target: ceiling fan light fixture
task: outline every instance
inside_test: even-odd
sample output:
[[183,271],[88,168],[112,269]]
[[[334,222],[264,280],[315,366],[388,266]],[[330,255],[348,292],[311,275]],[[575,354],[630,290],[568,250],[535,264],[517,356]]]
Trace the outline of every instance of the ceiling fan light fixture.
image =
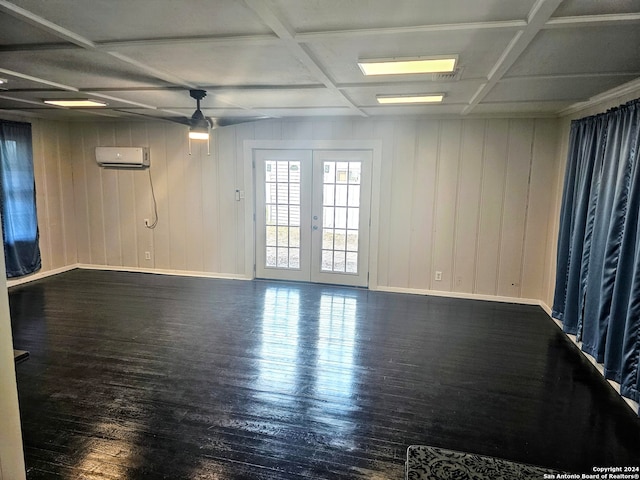
[[364,75],[385,75],[408,74],[445,73],[454,71],[458,60],[457,55],[452,55],[448,56],[419,57],[413,58],[400,58],[382,59],[360,60],[358,65]]
[[189,138],[195,140],[208,140],[209,138],[209,134],[208,130],[204,131],[194,130],[196,129],[191,128],[189,132]]

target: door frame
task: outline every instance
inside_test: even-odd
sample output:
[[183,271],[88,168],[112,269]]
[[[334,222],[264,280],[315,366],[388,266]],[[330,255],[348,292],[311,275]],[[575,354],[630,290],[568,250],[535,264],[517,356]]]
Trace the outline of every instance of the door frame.
[[256,245],[255,237],[256,231],[255,193],[256,189],[254,169],[255,165],[255,150],[370,150],[372,154],[371,175],[371,195],[368,263],[369,277],[368,288],[375,291],[378,286],[377,272],[378,262],[379,229],[382,146],[382,140],[244,140],[243,145],[244,155],[244,191],[245,223],[244,227],[245,263],[245,278],[250,279],[255,279]]

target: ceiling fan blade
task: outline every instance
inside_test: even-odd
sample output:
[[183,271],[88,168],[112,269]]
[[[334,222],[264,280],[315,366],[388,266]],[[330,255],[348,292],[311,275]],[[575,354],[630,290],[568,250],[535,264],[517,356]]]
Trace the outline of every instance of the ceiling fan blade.
[[209,117],[208,119],[213,128],[229,126],[243,123],[250,122],[267,119],[273,117],[263,116],[256,117],[225,117],[217,118]]
[[128,115],[136,116],[151,120],[158,120],[167,121],[180,124],[187,126],[191,126],[191,119],[186,117],[166,116],[158,116],[145,114],[145,113],[129,111],[120,109],[113,109],[113,111],[124,113]]
[[191,126],[191,119],[186,117],[160,117],[158,118],[172,122],[181,124],[187,126]]

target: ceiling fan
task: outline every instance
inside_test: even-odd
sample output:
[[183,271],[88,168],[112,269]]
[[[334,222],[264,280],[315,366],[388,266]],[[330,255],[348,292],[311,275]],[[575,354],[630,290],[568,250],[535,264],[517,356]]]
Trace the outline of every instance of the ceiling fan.
[[202,99],[206,97],[206,90],[198,89],[190,89],[189,94],[196,102],[196,109],[191,117],[175,116],[152,116],[144,113],[127,111],[123,112],[131,115],[135,115],[148,118],[159,119],[185,125],[189,127],[189,154],[191,154],[191,140],[209,140],[209,136],[210,130],[222,127],[271,118],[270,116],[232,117],[206,117],[201,110],[200,103]]
[[205,117],[200,108],[200,102],[207,94],[206,90],[196,89],[190,89],[189,94],[196,102],[196,110],[190,118],[180,117],[163,117],[167,120],[183,124],[189,126],[192,131],[196,131],[203,130],[207,128],[214,129],[218,127],[223,127],[241,123],[270,118],[269,116],[239,117],[225,117],[219,118]]
[[[209,134],[211,129],[222,127],[269,118],[268,116],[252,117],[239,117],[219,118],[205,117],[201,110],[200,105],[201,100],[206,96],[207,91],[199,89],[190,89],[189,94],[196,102],[196,109],[190,118],[182,117],[162,117],[166,120],[182,124],[189,127],[189,154],[191,154],[191,140],[209,140]],[[208,155],[209,153],[209,144],[208,146]]]
[[209,119],[205,118],[200,108],[200,101],[207,95],[205,90],[192,89],[190,92],[190,96],[196,100],[197,106],[196,110],[188,122],[190,128],[189,135],[189,139],[208,139],[209,135],[209,129],[213,126]]

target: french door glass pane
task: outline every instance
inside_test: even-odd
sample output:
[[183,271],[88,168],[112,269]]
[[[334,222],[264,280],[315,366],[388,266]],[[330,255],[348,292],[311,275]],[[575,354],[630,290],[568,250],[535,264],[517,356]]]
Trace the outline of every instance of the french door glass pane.
[[325,272],[332,272],[352,274],[358,274],[358,240],[361,166],[361,162],[345,162],[323,161],[323,216],[321,270]]
[[265,206],[266,210],[265,223],[265,266],[270,268],[287,269],[300,269],[300,161],[276,160],[265,161]]

